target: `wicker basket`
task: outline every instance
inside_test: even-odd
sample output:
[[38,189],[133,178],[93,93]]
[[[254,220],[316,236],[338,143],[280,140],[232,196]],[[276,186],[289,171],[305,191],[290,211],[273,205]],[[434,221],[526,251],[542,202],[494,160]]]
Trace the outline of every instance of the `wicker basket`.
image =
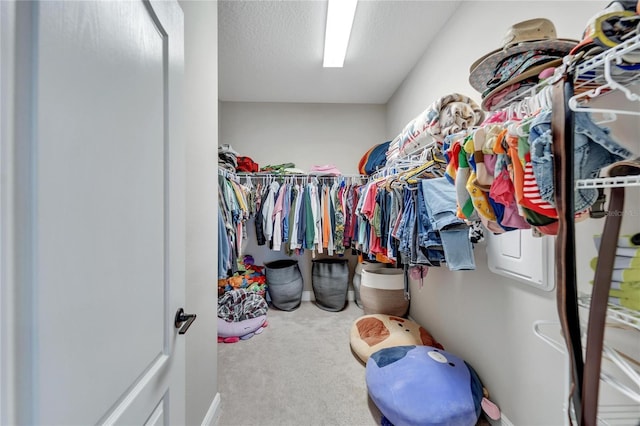
[[404,272],[400,269],[385,268],[385,269],[362,270],[362,275],[360,291],[360,295],[363,306],[364,313],[367,315],[372,314],[383,314],[403,317],[407,314],[409,306],[409,300],[405,297],[404,286]]
[[388,267],[388,265],[384,263],[378,262],[366,261],[362,261],[357,264],[355,269],[354,274],[352,281],[353,286],[354,290],[354,296],[355,302],[358,307],[362,309],[363,307],[360,292],[362,275],[362,271],[366,269],[368,270],[379,269]]

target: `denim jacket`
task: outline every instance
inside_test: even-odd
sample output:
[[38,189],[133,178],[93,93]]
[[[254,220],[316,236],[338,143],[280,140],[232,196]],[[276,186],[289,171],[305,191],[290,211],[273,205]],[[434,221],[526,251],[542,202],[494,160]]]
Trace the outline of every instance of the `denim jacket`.
[[[574,112],[574,179],[591,179],[597,177],[601,169],[617,161],[631,157],[632,153],[619,144],[609,133],[609,129],[600,127],[593,122],[588,112]],[[540,191],[541,197],[550,204],[555,205],[554,194],[554,175],[552,149],[551,118],[552,112],[548,110],[540,113],[531,123],[529,139],[531,158],[534,175]],[[579,212],[589,208],[597,199],[597,189],[592,188],[578,189],[575,194],[574,211]]]

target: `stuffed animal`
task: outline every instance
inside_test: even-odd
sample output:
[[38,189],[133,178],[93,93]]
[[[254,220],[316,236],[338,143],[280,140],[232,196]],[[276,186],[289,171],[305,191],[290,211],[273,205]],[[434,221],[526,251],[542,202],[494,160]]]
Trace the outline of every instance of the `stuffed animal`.
[[372,354],[366,364],[366,383],[371,398],[384,416],[386,421],[396,426],[425,425],[423,426],[448,425],[475,426],[483,409],[491,419],[500,419],[499,409],[486,398],[482,384],[475,370],[462,359],[437,347],[408,345],[385,348]]
[[415,322],[399,317],[383,314],[372,314],[363,316],[357,319],[354,323],[351,329],[350,343],[353,351],[365,364],[370,355],[381,349],[394,346],[413,345],[426,345],[443,348],[431,335],[427,330]]

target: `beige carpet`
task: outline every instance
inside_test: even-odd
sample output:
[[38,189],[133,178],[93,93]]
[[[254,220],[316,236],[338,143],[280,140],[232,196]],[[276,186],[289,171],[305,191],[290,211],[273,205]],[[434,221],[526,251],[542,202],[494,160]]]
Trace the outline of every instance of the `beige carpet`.
[[312,302],[304,302],[295,311],[286,312],[271,308],[267,315],[269,325],[261,333],[247,340],[229,344],[218,343],[218,383],[221,396],[221,413],[218,426],[274,426],[329,425],[364,426],[380,424],[380,413],[368,396],[365,381],[365,366],[352,354],[349,343],[349,334],[352,323],[364,312],[351,301],[342,312],[328,312],[320,309]]

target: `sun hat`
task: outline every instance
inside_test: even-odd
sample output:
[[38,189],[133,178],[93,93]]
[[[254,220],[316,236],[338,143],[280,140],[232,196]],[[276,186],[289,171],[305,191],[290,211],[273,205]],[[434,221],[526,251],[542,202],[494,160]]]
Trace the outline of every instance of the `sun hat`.
[[536,76],[544,69],[548,68],[547,63],[552,62],[555,64],[561,63],[564,53],[550,50],[528,50],[507,57],[497,64],[491,79],[484,83],[484,89],[481,96],[486,97],[489,92],[493,92],[498,88],[520,81],[532,76]]
[[535,18],[512,25],[507,31],[502,43],[502,47],[491,52],[476,60],[470,67],[469,83],[482,94],[486,89],[486,82],[492,79],[497,65],[503,60],[518,53],[534,50],[562,52],[565,56],[580,41],[571,39],[557,38],[555,27],[550,20],[543,18]]
[[[485,91],[482,95],[481,107],[486,111],[490,111],[494,109],[496,105],[491,101],[493,97],[501,92],[506,88],[531,79],[535,80],[536,85],[540,79],[539,75],[550,68],[556,68],[562,64],[562,58],[556,58],[530,67],[518,70],[514,76],[501,84],[489,90]],[[551,58],[553,56],[547,56],[547,58]]]

